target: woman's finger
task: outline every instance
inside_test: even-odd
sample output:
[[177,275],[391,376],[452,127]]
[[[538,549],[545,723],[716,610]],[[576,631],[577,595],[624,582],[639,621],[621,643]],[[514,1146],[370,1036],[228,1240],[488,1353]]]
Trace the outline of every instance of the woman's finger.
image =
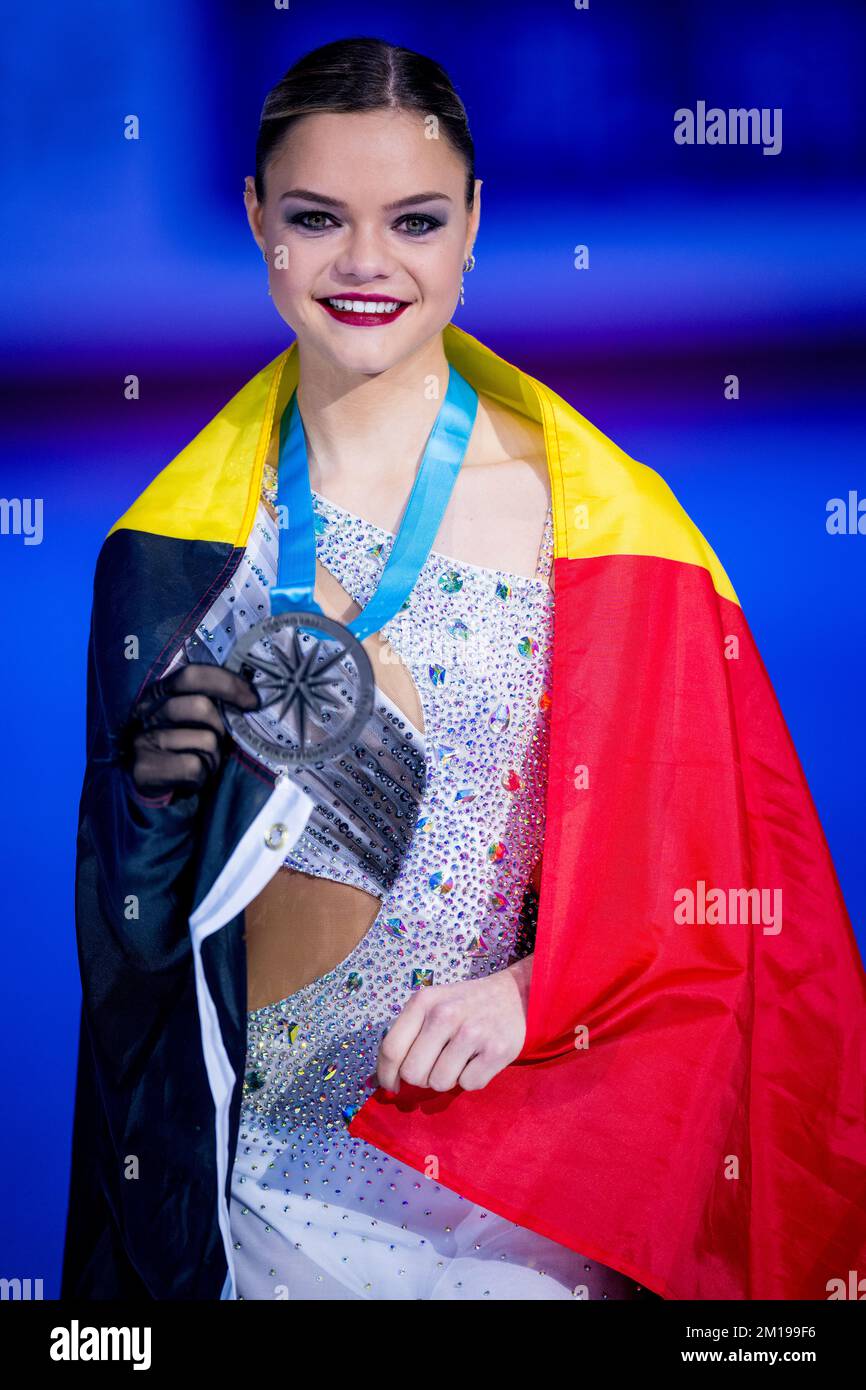
[[458,1083],[463,1085],[462,1077],[466,1074],[473,1074],[470,1070],[479,1059],[483,1045],[470,1029],[460,1028],[450,1039],[438,1056],[429,1071],[428,1079],[426,1083],[431,1089],[444,1092],[454,1089]]
[[142,752],[154,750],[172,753],[193,752],[201,756],[210,774],[216,771],[221,760],[221,737],[212,728],[190,727],[166,727],[150,729],[142,732],[137,738],[134,747]]
[[207,780],[209,772],[203,755],[195,752],[172,753],[153,749],[145,749],[135,760],[131,773],[136,788],[144,795],[157,795],[169,791],[199,790]]
[[[167,727],[149,729],[139,733],[133,742],[133,777],[140,790],[145,782],[151,786],[158,780],[164,791],[177,784],[199,786],[218,770],[222,758],[221,739],[211,728],[181,728]],[[193,762],[183,755],[195,755]]]
[[186,663],[166,678],[170,685],[168,694],[198,694],[233,705],[244,711],[259,709],[259,698],[249,681],[239,674],[209,663]]
[[376,1072],[380,1085],[391,1091],[398,1091],[400,1066],[409,1048],[418,1034],[424,1022],[424,1013],[423,1000],[417,995],[413,995],[389,1029],[382,1041],[378,1052]]
[[446,997],[429,1003],[424,1011],[423,1023],[411,1044],[406,1050],[398,1072],[399,1078],[413,1085],[426,1087],[429,1083],[429,1076],[442,1051],[460,1028],[463,1016],[461,1006]]
[[465,1090],[478,1090],[486,1086],[489,1082],[507,1063],[499,1059],[487,1049],[483,1049],[473,1055],[458,1073],[455,1083]]
[[248,712],[259,708],[259,699],[249,682],[238,674],[208,663],[187,663],[170,674],[150,682],[136,703],[134,713],[144,728],[162,720],[166,705],[178,696],[205,699],[212,703],[218,699]]
[[151,729],[175,726],[208,728],[221,738],[226,732],[225,724],[217,706],[209,697],[199,694],[172,695],[155,707],[149,715],[139,716],[140,726],[144,729]]

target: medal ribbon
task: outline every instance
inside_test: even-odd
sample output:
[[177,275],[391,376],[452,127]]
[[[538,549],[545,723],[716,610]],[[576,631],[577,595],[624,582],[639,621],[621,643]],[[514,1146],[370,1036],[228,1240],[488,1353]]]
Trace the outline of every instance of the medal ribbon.
[[[377,631],[395,615],[407,599],[430,552],[467,449],[478,406],[477,392],[453,367],[449,366],[449,386],[435,421],[402,520],[377,589],[362,612],[346,625],[359,641]],[[319,614],[323,612],[313,597],[316,561],[315,532],[306,440],[295,391],[281,418],[277,489],[277,508],[288,524],[280,529],[277,580],[270,590],[272,615],[299,609]]]

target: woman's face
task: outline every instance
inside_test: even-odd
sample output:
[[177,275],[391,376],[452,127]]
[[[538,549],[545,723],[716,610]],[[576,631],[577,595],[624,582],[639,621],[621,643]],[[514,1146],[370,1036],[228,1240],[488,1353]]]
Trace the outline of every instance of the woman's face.
[[[424,346],[451,320],[458,298],[463,262],[474,242],[480,211],[480,181],[476,181],[474,210],[470,216],[465,205],[465,164],[444,135],[427,139],[425,120],[418,114],[390,110],[348,114],[316,113],[296,122],[267,167],[265,203],[256,202],[253,177],[248,177],[245,198],[251,228],[260,248],[267,252],[270,287],[276,309],[295,332],[303,355],[318,355],[339,369],[373,375],[386,370]],[[359,299],[388,308],[373,315],[324,303]]]

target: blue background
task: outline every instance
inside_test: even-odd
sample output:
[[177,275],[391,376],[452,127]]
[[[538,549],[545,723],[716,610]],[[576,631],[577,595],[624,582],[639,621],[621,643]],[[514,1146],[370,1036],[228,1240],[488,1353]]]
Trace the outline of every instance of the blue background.
[[[485,194],[476,263],[455,321],[558,391],[629,453],[662,473],[724,562],[757,638],[813,792],[862,946],[866,900],[862,826],[864,645],[863,588],[866,536],[828,536],[826,501],[866,487],[863,382],[866,114],[862,76],[866,6],[769,0],[571,5],[348,4],[293,0],[287,12],[263,3],[111,2],[21,9],[4,34],[0,95],[5,160],[3,497],[44,497],[45,533],[40,546],[0,536],[5,579],[5,793],[2,798],[7,966],[3,973],[3,1104],[1,1276],[44,1278],[46,1297],[57,1296],[65,1212],[80,993],[72,912],[75,829],[84,755],[85,659],[93,565],[104,534],[145,484],[290,337],[267,296],[264,266],[246,225],[241,193],[266,92],[301,53],[333,38],[370,33],[427,53],[444,63],[468,107]],[[674,145],[673,111],[697,104],[783,108],[783,149]],[[141,376],[142,400],[123,401],[123,376]],[[590,270],[573,270],[573,247],[590,246]],[[741,400],[724,400],[723,378],[739,375]],[[124,140],[123,119],[138,114],[142,139]]]

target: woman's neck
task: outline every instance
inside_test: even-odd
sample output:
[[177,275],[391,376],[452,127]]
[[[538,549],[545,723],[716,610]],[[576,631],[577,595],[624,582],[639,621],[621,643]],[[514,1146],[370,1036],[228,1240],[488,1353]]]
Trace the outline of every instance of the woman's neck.
[[[448,364],[440,332],[410,358],[374,376],[342,372],[326,360],[306,357],[299,347],[298,403],[307,437],[311,486],[328,496],[342,491],[345,483],[388,489],[411,483],[445,393],[448,381]],[[431,382],[438,383],[438,392],[431,391]]]

